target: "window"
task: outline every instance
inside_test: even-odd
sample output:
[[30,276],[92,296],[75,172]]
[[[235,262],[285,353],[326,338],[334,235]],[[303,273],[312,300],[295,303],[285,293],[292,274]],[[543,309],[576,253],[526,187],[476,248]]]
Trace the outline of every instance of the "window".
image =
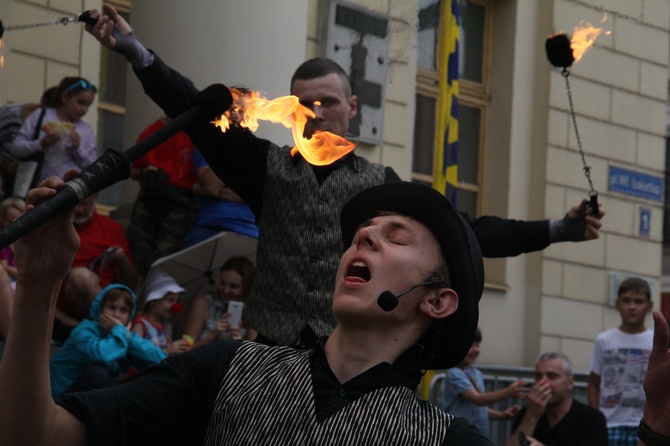
[[[446,195],[453,200],[456,208],[473,216],[479,213],[481,206],[480,192],[488,103],[488,60],[491,23],[491,8],[489,0],[460,0],[459,58],[458,155],[458,173],[456,185],[448,185]],[[437,132],[443,131],[437,124],[437,112],[440,84],[439,63],[441,52],[444,48],[440,39],[445,24],[441,23],[442,8],[446,0],[421,0],[419,16],[416,104],[412,180],[433,185],[434,169],[437,153]]]

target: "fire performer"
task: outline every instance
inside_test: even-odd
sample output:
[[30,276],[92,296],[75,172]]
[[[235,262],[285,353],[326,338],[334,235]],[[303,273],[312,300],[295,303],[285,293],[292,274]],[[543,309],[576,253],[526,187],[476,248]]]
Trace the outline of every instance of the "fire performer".
[[[291,147],[280,147],[269,141],[256,138],[249,130],[234,126],[224,133],[206,121],[190,127],[187,132],[219,177],[249,204],[256,217],[259,230],[257,257],[257,276],[252,288],[247,309],[248,322],[259,334],[257,340],[264,343],[308,347],[313,346],[319,336],[328,334],[337,323],[330,309],[337,258],[342,249],[339,243],[337,214],[347,200],[367,187],[401,180],[392,168],[373,163],[352,152],[326,166],[311,165],[299,154],[291,156]],[[187,109],[197,92],[192,82],[166,65],[159,57],[142,46],[135,37],[129,24],[110,5],[104,4],[103,15],[94,10],[90,16],[99,20],[95,26],[87,25],[87,30],[104,46],[124,55],[132,65],[146,92],[169,116],[175,116]],[[553,242],[590,240],[598,237],[604,210],[595,215],[588,213],[585,200],[568,212],[563,220],[527,221],[507,220],[496,217],[482,217],[469,221],[486,257],[505,257],[543,249]],[[344,137],[350,120],[356,115],[357,103],[344,70],[332,60],[316,58],[306,62],[297,69],[291,81],[291,93],[299,98],[301,104],[311,109],[315,116],[307,122],[303,136],[308,139],[323,131]]]
[[[14,314],[0,372],[0,439],[11,445],[73,445],[96,444],[173,445],[194,444],[223,445],[353,444],[492,445],[468,420],[454,417],[414,395],[424,368],[448,368],[459,363],[470,348],[478,321],[478,303],[483,289],[484,271],[478,244],[471,229],[443,195],[424,185],[398,181],[366,189],[348,202],[341,211],[341,240],[348,249],[341,257],[336,275],[333,310],[340,323],[330,336],[308,351],[241,341],[224,341],[203,346],[167,359],[124,384],[92,392],[80,392],[59,397],[55,405],[50,393],[48,367],[49,338],[56,293],[78,246],[71,209],[55,217],[16,242],[19,276]],[[376,296],[388,289],[400,290],[412,287],[392,313],[378,308]],[[28,195],[29,206],[51,197],[65,183],[53,176]]]

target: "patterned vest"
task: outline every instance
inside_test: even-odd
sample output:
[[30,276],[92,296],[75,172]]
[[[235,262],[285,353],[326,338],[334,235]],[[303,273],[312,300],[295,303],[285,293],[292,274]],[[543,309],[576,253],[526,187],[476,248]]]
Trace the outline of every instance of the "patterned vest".
[[294,345],[306,324],[319,336],[330,334],[336,323],[331,307],[337,269],[343,249],[340,230],[339,215],[344,204],[359,191],[384,182],[384,167],[354,155],[347,157],[320,186],[310,165],[301,158],[290,157],[289,148],[272,144],[268,150],[267,170],[261,215],[258,222],[260,233],[257,250],[257,272],[247,304],[246,315],[249,326],[281,345]]
[[222,383],[222,387],[215,401],[214,410],[205,442],[206,446],[233,445],[390,445],[398,446],[409,445],[442,445],[451,421],[451,416],[432,405],[419,400],[409,388],[397,386],[377,389],[357,399],[322,422],[317,422],[310,371],[309,352],[245,342],[238,350]]

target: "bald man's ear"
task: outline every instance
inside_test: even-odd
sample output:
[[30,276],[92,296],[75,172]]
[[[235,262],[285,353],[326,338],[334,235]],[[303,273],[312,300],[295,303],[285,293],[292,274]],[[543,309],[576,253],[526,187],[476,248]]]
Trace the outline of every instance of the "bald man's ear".
[[458,307],[458,296],[454,290],[450,288],[439,288],[437,289],[431,289],[430,292],[422,302],[420,306],[423,312],[433,319],[442,319],[454,313]]
[[349,120],[353,119],[356,116],[357,112],[357,97],[353,94],[349,99],[348,103],[349,111]]

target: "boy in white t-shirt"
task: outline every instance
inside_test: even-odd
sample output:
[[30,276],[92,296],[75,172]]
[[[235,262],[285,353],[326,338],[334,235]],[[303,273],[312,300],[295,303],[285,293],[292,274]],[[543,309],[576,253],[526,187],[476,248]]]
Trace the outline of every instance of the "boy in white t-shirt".
[[653,304],[651,300],[649,284],[644,280],[639,278],[628,278],[619,285],[616,307],[620,314],[622,322],[620,326],[600,333],[596,338],[589,366],[590,374],[587,390],[589,404],[603,412],[607,421],[610,446],[627,445],[637,445],[637,428],[642,417],[645,398],[643,383],[653,342],[653,331],[645,327],[645,320],[647,313],[651,312]]

